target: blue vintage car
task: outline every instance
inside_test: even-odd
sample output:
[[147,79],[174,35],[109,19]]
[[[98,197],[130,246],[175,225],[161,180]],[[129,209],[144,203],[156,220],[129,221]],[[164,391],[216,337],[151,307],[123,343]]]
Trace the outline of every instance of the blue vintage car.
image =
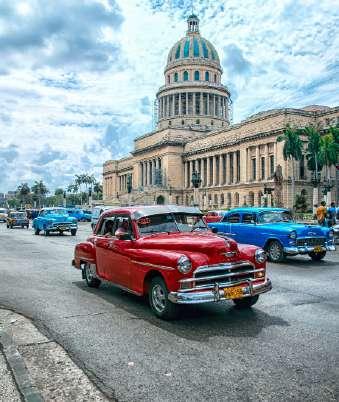
[[86,221],[90,222],[91,220],[91,213],[87,211],[85,211],[79,208],[68,208],[67,211],[68,215],[77,219],[77,221]]
[[62,234],[65,232],[70,232],[72,236],[75,236],[78,228],[76,219],[69,216],[65,208],[54,207],[56,208],[44,208],[40,211],[38,216],[33,221],[32,226],[34,230],[36,235],[39,235],[40,231],[44,231],[44,233],[47,237],[51,232],[56,232]]
[[313,260],[317,261],[322,259],[326,256],[326,251],[334,251],[335,247],[334,243],[333,230],[316,225],[298,223],[294,222],[289,210],[284,208],[239,208],[226,212],[221,222],[210,223],[208,226],[218,232],[233,238],[239,243],[245,243],[259,246],[265,249],[270,260],[274,262],[280,262],[287,256],[294,256],[300,254],[308,254]]

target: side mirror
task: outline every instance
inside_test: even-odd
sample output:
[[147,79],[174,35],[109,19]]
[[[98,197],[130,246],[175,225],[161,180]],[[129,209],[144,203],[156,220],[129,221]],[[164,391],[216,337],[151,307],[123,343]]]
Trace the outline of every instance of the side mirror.
[[218,229],[215,227],[214,227],[211,229],[212,233],[216,233],[214,234],[218,233]]

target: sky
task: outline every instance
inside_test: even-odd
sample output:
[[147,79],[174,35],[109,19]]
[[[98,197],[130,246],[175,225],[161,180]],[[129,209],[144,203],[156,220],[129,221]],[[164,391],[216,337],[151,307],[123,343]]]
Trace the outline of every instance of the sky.
[[[165,83],[163,74],[168,52],[174,43],[186,34],[186,17],[191,13],[191,0],[0,0],[0,192],[17,189],[18,184],[42,179],[51,191],[58,187],[65,187],[71,183],[75,174],[85,173],[94,174],[100,181],[103,161],[124,157],[132,150],[134,138],[152,130],[152,107],[157,89]],[[194,11],[200,17],[200,31],[203,37],[211,41],[218,51],[224,72],[222,81],[232,92],[234,124],[255,113],[273,108],[302,107],[312,104],[338,106],[339,56],[339,10],[336,0],[195,0]]]

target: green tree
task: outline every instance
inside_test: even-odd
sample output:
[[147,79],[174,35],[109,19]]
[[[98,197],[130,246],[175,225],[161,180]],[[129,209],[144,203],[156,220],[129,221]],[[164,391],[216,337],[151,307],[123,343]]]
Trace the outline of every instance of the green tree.
[[[319,159],[325,168],[325,176],[330,184],[330,167],[336,164],[338,160],[339,146],[335,141],[334,136],[330,133],[322,136],[320,142],[320,146]],[[329,202],[329,198],[327,195],[327,202]]]
[[279,136],[277,139],[278,142],[284,141],[283,156],[286,161],[289,160],[291,161],[292,171],[292,178],[291,176],[292,184],[292,204],[294,207],[295,197],[295,161],[301,160],[303,147],[300,135],[300,130],[291,127],[287,125],[284,130],[283,135]]
[[27,183],[21,183],[17,188],[17,194],[20,201],[20,203],[22,203],[27,204],[30,198],[30,194],[31,190]]
[[49,192],[48,188],[46,186],[42,180],[38,181],[35,181],[34,185],[32,186],[33,198],[34,200],[38,201],[38,207],[41,207],[44,199]]

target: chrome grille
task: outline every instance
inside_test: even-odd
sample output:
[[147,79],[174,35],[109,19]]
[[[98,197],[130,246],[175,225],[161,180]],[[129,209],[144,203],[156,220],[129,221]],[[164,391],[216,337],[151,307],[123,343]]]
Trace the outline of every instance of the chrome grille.
[[216,283],[220,286],[225,286],[223,287],[231,286],[235,284],[255,280],[255,272],[264,272],[264,269],[256,269],[253,265],[246,261],[241,262],[227,263],[198,267],[194,272],[192,278],[185,279],[181,280],[181,289],[189,291],[189,290],[208,289],[214,288]]
[[325,243],[325,238],[321,237],[313,237],[311,238],[298,238],[296,242],[296,245],[299,246],[323,246]]

